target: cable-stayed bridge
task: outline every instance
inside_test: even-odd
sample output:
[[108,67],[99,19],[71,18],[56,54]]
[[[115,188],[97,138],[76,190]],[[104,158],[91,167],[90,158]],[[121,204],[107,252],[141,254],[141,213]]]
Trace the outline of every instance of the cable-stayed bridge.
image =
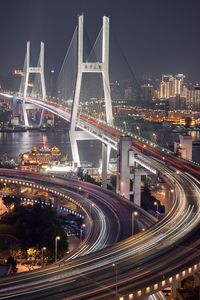
[[[198,234],[200,223],[199,205],[200,187],[200,170],[198,165],[191,161],[178,158],[172,152],[157,145],[141,137],[124,131],[114,126],[113,122],[112,107],[108,67],[109,61],[109,21],[108,17],[103,17],[103,27],[98,37],[95,48],[100,44],[101,51],[94,50],[86,61],[83,55],[83,16],[79,16],[79,23],[72,39],[71,46],[65,59],[66,63],[71,62],[70,55],[75,46],[75,40],[78,39],[77,50],[77,73],[73,72],[71,81],[72,92],[68,89],[63,90],[61,85],[58,92],[66,96],[57,101],[48,100],[46,96],[44,74],[44,47],[42,43],[38,66],[34,67],[30,66],[29,54],[30,44],[27,44],[27,52],[24,67],[22,80],[19,93],[14,95],[2,91],[1,95],[15,98],[21,101],[25,125],[28,125],[28,119],[27,110],[30,104],[47,110],[70,122],[70,138],[74,163],[80,164],[77,140],[96,139],[102,142],[103,169],[102,182],[106,183],[106,172],[110,149],[118,150],[119,160],[118,192],[128,198],[130,175],[130,166],[139,166],[150,172],[163,176],[175,195],[171,204],[171,209],[164,219],[139,236],[132,237],[100,252],[78,259],[73,267],[68,261],[61,269],[58,265],[54,271],[49,271],[18,280],[14,284],[8,281],[2,282],[0,291],[3,295],[0,299],[26,297],[28,293],[34,300],[41,291],[44,298],[49,296],[56,297],[55,292],[62,296],[67,296],[71,299],[113,299],[113,290],[117,299],[143,299],[167,286],[177,283],[188,275],[194,273],[200,268],[199,255],[200,240]],[[98,74],[102,82],[103,92],[102,102],[97,101],[99,119],[79,110],[82,81],[85,74]],[[36,74],[35,82],[40,82],[37,89],[38,83],[33,84],[33,89],[29,90],[29,78],[32,74]],[[62,67],[60,78],[67,72]],[[75,266],[79,268],[77,273],[71,269]],[[66,106],[66,101],[71,102],[71,106]],[[3,286],[3,283],[7,285],[7,292]],[[135,179],[142,174],[135,174]],[[80,274],[84,274],[83,278],[80,279]],[[137,204],[137,198],[133,199]],[[94,60],[94,56],[99,59]],[[41,279],[42,275],[46,279]]]

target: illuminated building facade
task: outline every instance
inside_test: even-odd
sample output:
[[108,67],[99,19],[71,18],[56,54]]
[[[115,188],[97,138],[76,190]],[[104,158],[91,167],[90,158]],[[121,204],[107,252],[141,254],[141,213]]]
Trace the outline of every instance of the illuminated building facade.
[[188,91],[187,100],[187,105],[188,109],[192,110],[193,111],[200,111],[200,86],[196,86],[192,89],[194,90],[190,90]]
[[33,147],[31,152],[28,152],[20,154],[21,165],[20,163],[20,165],[22,170],[34,172],[37,172],[41,170],[41,169],[45,169],[49,164],[53,162],[60,161],[61,159],[61,153],[59,148],[55,146],[51,148],[45,147],[40,148],[36,147]]
[[174,76],[172,75],[162,75],[162,80],[160,86],[160,98],[165,99],[169,99],[170,97],[174,97],[178,95],[183,96],[185,96],[185,90],[184,81],[185,75],[183,74],[179,74]]

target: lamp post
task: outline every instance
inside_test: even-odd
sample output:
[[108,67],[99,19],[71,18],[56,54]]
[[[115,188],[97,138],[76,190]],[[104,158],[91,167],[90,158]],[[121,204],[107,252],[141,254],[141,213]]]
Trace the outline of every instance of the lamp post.
[[115,269],[115,296],[116,300],[118,299],[118,267],[114,262],[112,265]]
[[139,137],[141,135],[140,132],[140,127],[138,126],[137,125],[136,129],[138,132]]
[[80,240],[83,241],[83,228],[85,228],[87,226],[84,224],[81,225],[80,234]]
[[136,211],[132,212],[132,220],[131,218],[132,224],[132,236],[134,233],[134,229],[135,225],[134,227],[135,223],[135,217],[139,216],[138,215],[138,213],[139,212]]
[[126,127],[127,123],[126,121],[123,121],[125,131],[127,131],[127,125]]
[[155,201],[154,204],[156,207],[156,214],[158,220],[158,202]]
[[42,247],[41,252],[42,264],[43,266],[44,260],[44,253],[46,249],[46,247]]
[[94,207],[94,203],[90,204],[90,216],[92,212],[92,207]]
[[60,236],[56,236],[55,239],[55,262],[57,262],[57,256],[58,252],[57,254],[58,250],[57,247],[58,249],[57,244],[59,239],[60,241]]
[[[170,200],[172,200],[172,204],[174,203],[174,189],[172,189],[170,190]],[[171,199],[171,198],[173,198]],[[172,196],[172,197],[171,197]]]

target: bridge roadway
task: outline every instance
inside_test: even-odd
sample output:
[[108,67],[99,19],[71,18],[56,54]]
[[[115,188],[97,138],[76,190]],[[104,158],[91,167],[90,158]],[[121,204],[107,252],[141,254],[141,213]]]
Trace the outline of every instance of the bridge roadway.
[[[74,260],[67,261],[60,266],[50,267],[52,268],[37,271],[12,277],[5,278],[0,280],[0,299],[61,299],[65,297],[71,297],[68,299],[113,299],[115,292],[116,269],[111,264],[116,263],[118,275],[118,292],[119,296],[139,290],[156,282],[163,280],[163,274],[166,278],[175,274],[187,266],[190,266],[199,259],[199,253],[197,250],[200,245],[200,240],[198,232],[200,221],[200,216],[199,197],[200,189],[199,182],[194,179],[192,175],[187,174],[182,171],[178,174],[169,168],[164,162],[160,162],[151,157],[140,154],[151,165],[170,180],[174,186],[175,194],[175,202],[173,208],[163,220],[152,226],[146,231],[117,243],[100,251],[79,257]],[[55,185],[55,179],[51,179]],[[110,194],[107,200],[110,201]]]
[[[41,175],[19,171],[2,169],[0,173],[0,180],[6,180],[22,186],[27,186],[28,183],[42,190],[47,188],[51,189],[53,185],[53,191],[69,195],[72,199],[76,199],[79,205],[84,208],[85,214],[89,218],[89,222],[92,229],[88,236],[78,249],[61,261],[60,261],[58,265],[54,265],[53,269],[58,269],[60,263],[63,264],[67,261],[87,254],[98,250],[115,243],[119,240],[122,240],[131,234],[131,215],[133,211],[138,210],[139,212],[139,221],[143,227],[149,226],[155,223],[155,218],[148,214],[125,199],[118,197],[111,191],[103,190],[99,187],[87,183],[69,179],[57,178],[50,176]],[[41,278],[43,274],[47,275],[47,271],[45,268],[44,272],[37,271],[31,274],[31,279],[39,276]],[[24,275],[22,274],[17,277],[20,282],[24,277],[27,281],[27,277],[30,273]],[[48,267],[48,273],[52,272],[52,267]],[[87,193],[87,197],[84,197],[80,194],[83,194]],[[88,226],[87,217],[86,219],[87,228]],[[92,203],[94,205],[91,210]]]
[[[134,149],[142,160],[152,166],[163,176],[168,180],[174,188],[175,200],[173,207],[164,219],[151,227],[144,232],[119,242],[114,245],[96,252],[85,256],[79,257],[75,260],[67,262],[57,270],[50,274],[48,272],[40,278],[29,279],[23,278],[21,282],[18,276],[15,280],[7,278],[0,282],[0,291],[1,299],[35,299],[61,299],[65,297],[71,297],[68,299],[113,299],[116,292],[116,270],[117,272],[117,292],[119,297],[130,294],[134,294],[134,299],[143,299],[151,293],[154,285],[154,292],[158,291],[155,287],[155,283],[159,283],[168,278],[191,266],[195,263],[199,261],[200,238],[198,232],[200,228],[200,209],[199,205],[200,191],[200,185],[199,181],[200,173],[199,167],[192,162],[186,161],[176,157],[169,151],[138,137],[133,137],[132,142]],[[102,135],[107,136],[117,143],[122,133],[117,129],[95,120],[82,114],[80,117],[88,127],[93,128],[93,132],[100,130]],[[149,290],[145,292],[145,287],[149,287]],[[114,262],[115,267],[111,266]]]

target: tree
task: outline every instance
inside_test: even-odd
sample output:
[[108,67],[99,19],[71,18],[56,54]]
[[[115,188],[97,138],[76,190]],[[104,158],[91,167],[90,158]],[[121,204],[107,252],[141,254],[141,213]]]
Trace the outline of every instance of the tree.
[[117,178],[117,176],[113,175],[111,175],[110,178],[111,185],[116,188]]
[[7,195],[9,196],[6,196],[2,198],[3,202],[3,203],[6,207],[9,211],[10,210],[13,204],[14,205],[20,204],[20,198],[15,196]]
[[77,177],[79,177],[82,181],[83,179],[83,174],[84,170],[80,167],[78,167],[77,170],[76,175],[77,173]]
[[146,210],[149,210],[151,206],[150,204],[151,202],[151,194],[147,184],[145,184],[144,187],[143,191],[141,195],[141,207]]
[[147,184],[145,184],[143,191],[141,195],[141,207],[147,211],[150,210],[156,211],[157,208],[156,207],[154,204],[156,201],[158,204],[158,209],[160,213],[164,213],[164,207],[165,206],[161,205],[160,201],[155,198],[155,197],[151,195],[151,192]]
[[43,206],[42,202],[32,205],[15,205],[12,211],[5,216],[2,220],[4,223],[11,224],[15,226],[15,231],[17,232],[17,236],[22,242],[24,250],[31,248],[35,248],[40,249],[44,246],[46,246],[49,252],[49,255],[53,257],[54,256],[55,242],[55,237],[59,235],[61,238],[59,242],[59,254],[62,254],[67,251],[67,238],[63,229],[64,221],[59,218],[54,210],[50,206],[44,205]]
[[21,259],[24,257],[24,253],[21,249],[20,244],[13,244],[10,248],[10,252],[12,257],[16,260]]
[[186,129],[190,127],[192,122],[192,118],[190,117],[185,117],[185,127]]
[[14,257],[11,256],[7,258],[7,264],[10,264],[12,267],[11,271],[13,271],[11,272],[15,274],[17,271],[17,266],[16,268],[17,262],[14,258]]
[[27,251],[28,261],[30,261],[32,265],[34,265],[38,258],[39,260],[40,256],[40,252],[38,248],[34,247],[32,248],[28,248]]

